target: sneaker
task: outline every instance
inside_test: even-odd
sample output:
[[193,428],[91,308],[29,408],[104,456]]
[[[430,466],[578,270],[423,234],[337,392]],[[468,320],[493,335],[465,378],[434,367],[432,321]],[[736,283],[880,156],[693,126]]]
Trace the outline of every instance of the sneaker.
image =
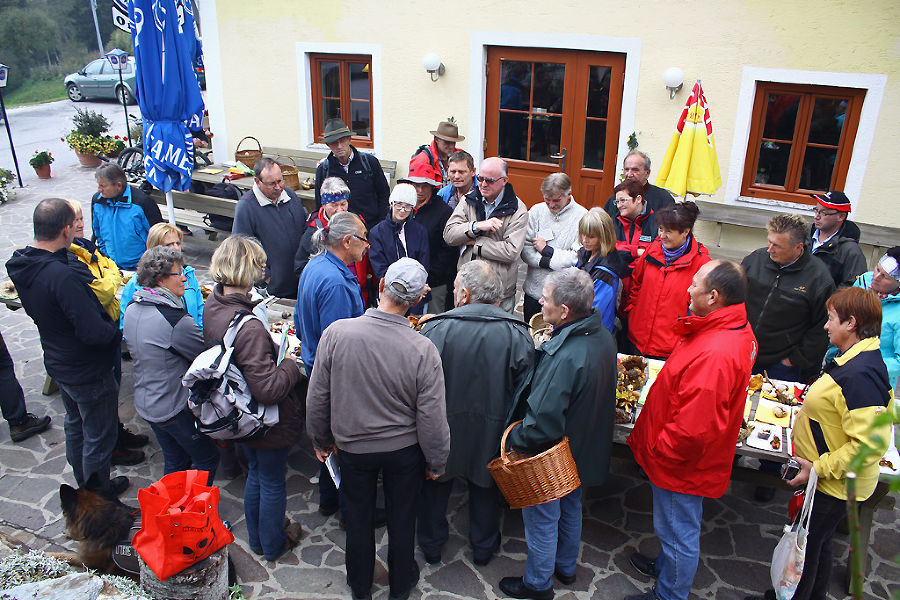
[[141,448],[149,443],[149,436],[142,434],[137,434],[132,432],[128,429],[121,425],[118,434],[117,447],[125,449],[126,448]]
[[12,425],[9,427],[11,440],[16,443],[20,442],[25,440],[33,435],[43,432],[49,427],[51,420],[50,416],[38,417],[31,413],[27,413],[24,421],[17,425]]
[[658,572],[656,568],[655,560],[647,556],[637,552],[634,552],[630,557],[630,561],[634,568],[644,575],[653,578],[658,578]]
[[145,460],[145,456],[144,451],[117,447],[113,450],[111,460],[111,465],[117,465],[130,466],[138,464]]

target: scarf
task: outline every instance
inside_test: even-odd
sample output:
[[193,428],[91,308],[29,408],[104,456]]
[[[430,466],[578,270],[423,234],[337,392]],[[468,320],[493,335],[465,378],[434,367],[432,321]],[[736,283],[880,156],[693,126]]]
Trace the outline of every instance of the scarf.
[[685,242],[678,248],[671,250],[667,249],[663,244],[662,249],[664,255],[665,263],[667,266],[686,253],[692,242],[692,234],[689,234]]

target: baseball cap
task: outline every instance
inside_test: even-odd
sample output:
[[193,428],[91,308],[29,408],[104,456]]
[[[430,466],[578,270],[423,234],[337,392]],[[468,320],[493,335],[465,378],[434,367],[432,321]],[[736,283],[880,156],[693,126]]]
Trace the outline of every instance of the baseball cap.
[[842,191],[833,190],[823,194],[809,194],[814,198],[824,207],[842,212],[851,212],[851,205],[849,199]]
[[385,287],[390,288],[393,295],[402,301],[410,303],[415,302],[424,291],[427,279],[427,270],[417,261],[408,257],[402,257],[388,267],[385,276]]

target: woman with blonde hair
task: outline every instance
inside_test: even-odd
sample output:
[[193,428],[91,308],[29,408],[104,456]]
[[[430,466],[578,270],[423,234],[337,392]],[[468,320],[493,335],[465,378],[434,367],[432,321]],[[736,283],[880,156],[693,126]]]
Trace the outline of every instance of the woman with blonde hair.
[[[186,309],[201,330],[203,329],[203,317],[204,299],[193,266],[183,265],[184,274],[186,278],[185,291],[182,301]],[[146,245],[147,249],[159,246],[169,247],[182,252],[183,232],[179,227],[166,222],[160,222],[151,226],[148,233]],[[126,284],[123,290],[120,301],[122,308],[120,322],[120,329],[124,330],[124,322],[125,310],[139,287],[136,277],[132,277]]]
[[594,297],[593,306],[601,313],[603,324],[610,332],[614,332],[617,306],[621,293],[621,280],[629,275],[629,268],[615,250],[617,241],[612,218],[601,208],[592,208],[582,216],[578,224],[579,236],[582,246],[577,255],[576,267],[585,271],[591,276],[594,288]]
[[[299,539],[299,524],[285,524],[286,496],[286,468],[288,451],[303,433],[302,415],[304,404],[306,380],[302,375],[296,362],[289,357],[277,363],[278,348],[273,341],[265,324],[256,318],[246,320],[234,339],[232,362],[243,374],[254,400],[265,405],[278,405],[280,421],[265,432],[263,436],[238,442],[248,461],[248,473],[244,491],[244,508],[250,549],[270,560],[276,560],[296,545]],[[213,254],[210,265],[210,275],[216,284],[206,303],[204,310],[205,327],[203,333],[207,345],[219,343],[232,320],[240,313],[251,313],[260,300],[252,300],[250,293],[254,282],[261,278],[266,264],[266,255],[260,244],[253,238],[235,234],[223,241]]]

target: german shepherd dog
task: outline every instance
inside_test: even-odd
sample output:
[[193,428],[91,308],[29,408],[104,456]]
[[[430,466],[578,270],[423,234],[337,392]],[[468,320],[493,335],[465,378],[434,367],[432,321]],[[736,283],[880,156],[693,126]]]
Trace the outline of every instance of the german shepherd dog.
[[82,488],[75,489],[65,484],[61,485],[59,492],[62,510],[66,523],[66,533],[70,538],[79,542],[77,555],[66,553],[52,553],[55,557],[77,566],[81,565],[105,573],[120,573],[112,560],[112,552],[118,543],[129,538],[129,533],[135,519],[128,508],[102,494],[98,476],[94,473]]

